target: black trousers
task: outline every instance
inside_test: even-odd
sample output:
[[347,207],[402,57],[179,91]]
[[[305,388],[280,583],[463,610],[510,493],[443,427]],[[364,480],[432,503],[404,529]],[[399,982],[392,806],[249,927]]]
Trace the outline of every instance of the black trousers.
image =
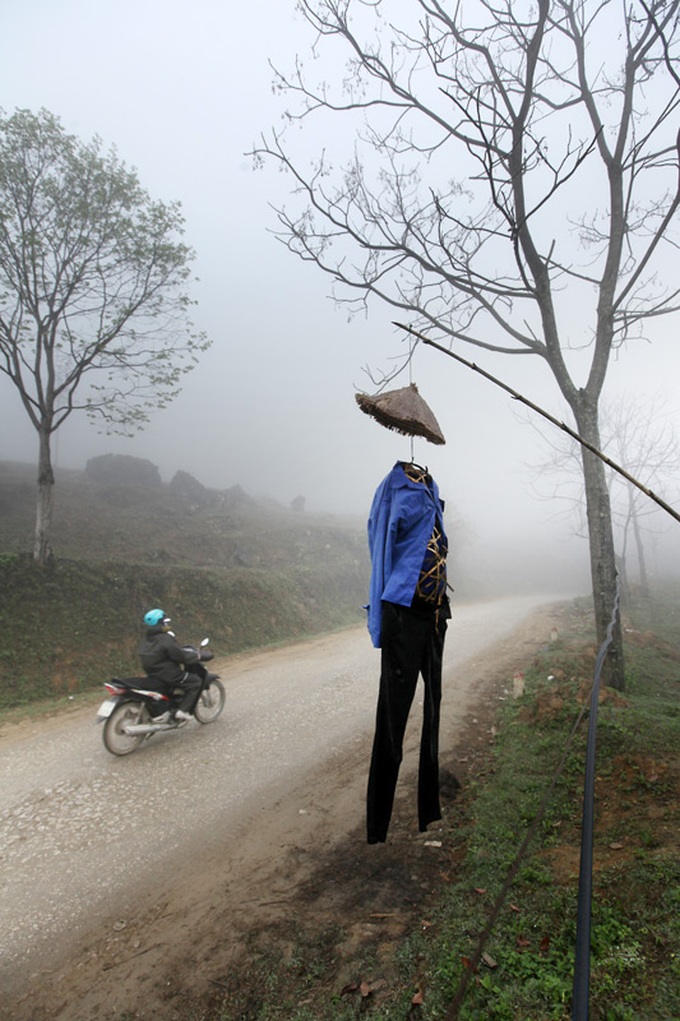
[[202,686],[202,678],[201,673],[204,669],[201,664],[197,663],[188,666],[183,678],[176,687],[184,692],[180,701],[179,708],[184,711],[189,713],[193,712],[199,697]]
[[402,759],[403,739],[419,675],[422,674],[425,688],[424,711],[421,736],[418,787],[418,814],[420,832],[425,831],[429,823],[441,818],[439,795],[439,768],[438,764],[442,661],[447,621],[450,615],[447,601],[440,610],[410,608],[383,601],[381,640],[381,672],[375,731],[367,793],[367,843],[385,842],[390,821],[399,770]]

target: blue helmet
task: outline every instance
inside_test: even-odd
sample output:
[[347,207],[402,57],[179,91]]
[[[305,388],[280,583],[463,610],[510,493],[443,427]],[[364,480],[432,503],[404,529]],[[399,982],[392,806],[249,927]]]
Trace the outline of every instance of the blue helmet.
[[165,620],[166,616],[164,610],[158,608],[149,610],[145,615],[143,619],[146,626],[149,627],[155,627]]

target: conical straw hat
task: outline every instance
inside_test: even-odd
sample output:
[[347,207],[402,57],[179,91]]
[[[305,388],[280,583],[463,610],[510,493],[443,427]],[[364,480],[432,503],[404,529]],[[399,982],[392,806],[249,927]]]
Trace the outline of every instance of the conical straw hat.
[[365,394],[356,394],[355,398],[360,409],[388,428],[403,434],[420,436],[435,444],[441,445],[446,442],[434,414],[419,393],[416,385],[412,383],[408,386],[397,390],[385,392],[372,396]]

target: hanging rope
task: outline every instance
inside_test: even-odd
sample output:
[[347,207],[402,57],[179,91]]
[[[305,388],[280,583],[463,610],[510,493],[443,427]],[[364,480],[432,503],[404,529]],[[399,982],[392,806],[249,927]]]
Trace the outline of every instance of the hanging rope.
[[680,513],[674,509],[638,480],[568,426],[491,374],[447,348],[419,333],[409,326],[396,322],[392,323],[402,329],[428,346],[432,347],[476,372],[508,393],[516,400],[520,402],[546,419],[600,459],[611,468],[640,490],[680,523]]
[[[412,374],[412,365],[415,348],[417,344],[417,339],[411,339],[408,362],[409,384],[410,386],[413,382]],[[415,438],[412,433],[410,436],[410,459],[413,463],[415,459]]]

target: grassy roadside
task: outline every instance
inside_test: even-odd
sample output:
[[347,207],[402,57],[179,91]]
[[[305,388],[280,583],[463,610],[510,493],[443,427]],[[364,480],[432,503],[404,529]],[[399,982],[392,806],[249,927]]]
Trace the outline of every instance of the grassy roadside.
[[62,700],[100,688],[105,678],[138,673],[137,645],[142,634],[141,616],[152,605],[162,606],[171,615],[181,640],[198,641],[207,634],[217,655],[228,655],[363,623],[367,572],[363,558],[351,556],[356,536],[340,532],[333,546],[326,542],[326,561],[320,564],[300,557],[273,570],[261,568],[194,568],[60,559],[47,571],[36,566],[28,555],[0,554],[0,591],[7,597],[0,600],[0,629],[8,638],[0,665],[0,715],[44,701]]
[[363,622],[370,567],[364,520],[339,515],[299,513],[263,500],[254,500],[237,487],[227,491],[205,490],[196,498],[167,486],[95,483],[86,472],[59,471],[52,535],[54,559],[46,569],[37,566],[30,555],[35,508],[35,467],[0,461],[0,630],[4,639],[0,668],[0,714],[88,693],[112,675],[137,673],[142,614],[152,606],[161,606],[171,617],[179,638],[192,643],[209,634],[216,654],[222,656],[313,636]]
[[[588,693],[595,657],[588,610],[576,604],[566,609],[557,639],[526,667],[524,694],[506,699],[492,729],[493,741],[470,762],[461,797],[456,798],[441,830],[435,893],[407,934],[389,944],[364,942],[361,959],[353,961],[357,982],[338,987],[349,919],[338,917],[332,931],[318,931],[298,919],[295,941],[285,958],[276,960],[264,950],[252,959],[249,973],[237,976],[243,995],[216,1001],[207,1015],[213,1021],[344,1021],[365,1013],[381,1021],[453,1021],[450,1007],[507,874],[562,755],[569,731]],[[672,1021],[680,1016],[680,870],[678,798],[680,786],[680,594],[676,591],[633,607],[625,617],[628,679],[625,697],[606,690],[599,709],[590,1016],[594,1021]],[[569,1018],[574,955],[585,734],[585,724],[576,734],[562,774],[498,916],[478,968],[473,972],[459,1017],[465,1021],[564,1021]]]
[[[628,685],[625,697],[605,690],[598,714],[598,731],[590,1017],[611,1021],[680,1018],[679,973],[680,927],[678,917],[680,868],[678,807],[680,724],[677,702],[680,686],[677,618],[670,605],[657,604],[656,633],[635,626],[637,614],[628,621]],[[439,939],[419,941],[413,950],[426,955],[429,993],[422,1017],[444,1017],[494,901],[562,753],[574,715],[587,696],[595,656],[577,610],[559,641],[527,670],[525,694],[503,711],[490,774],[480,786],[472,809],[463,875],[445,891],[438,915]],[[579,732],[567,757],[565,769],[498,919],[459,1016],[465,1019],[552,1021],[569,1017],[573,971],[585,734],[585,725]],[[642,618],[650,610],[640,606]]]

